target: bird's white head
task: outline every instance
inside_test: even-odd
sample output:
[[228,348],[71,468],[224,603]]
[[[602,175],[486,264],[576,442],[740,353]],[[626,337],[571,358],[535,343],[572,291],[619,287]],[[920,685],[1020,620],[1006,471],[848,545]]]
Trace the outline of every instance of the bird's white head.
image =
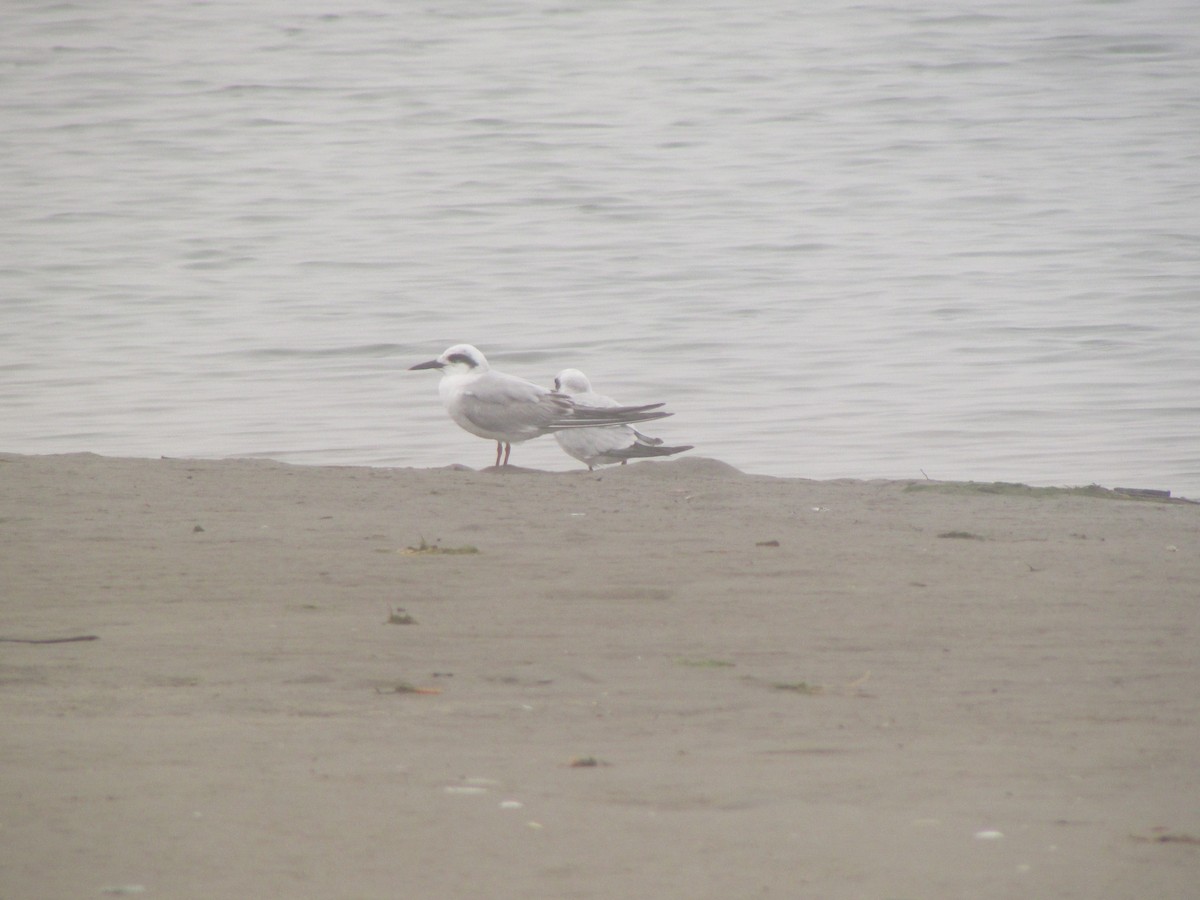
[[589,379],[578,369],[565,369],[557,374],[554,384],[554,390],[567,394],[590,393],[591,387]]
[[439,369],[445,374],[457,373],[462,374],[483,372],[488,370],[489,366],[483,353],[473,346],[468,344],[458,344],[447,349],[437,358],[411,366],[409,370],[434,369]]

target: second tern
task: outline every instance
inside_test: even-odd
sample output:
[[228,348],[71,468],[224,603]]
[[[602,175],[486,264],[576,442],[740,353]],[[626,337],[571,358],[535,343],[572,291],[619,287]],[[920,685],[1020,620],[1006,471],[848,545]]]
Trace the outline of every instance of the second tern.
[[[662,439],[650,437],[627,424],[604,427],[589,427],[556,432],[555,437],[562,449],[569,455],[583,462],[592,470],[596,465],[623,464],[632,459],[673,455],[691,449],[691,445],[669,447],[663,445]],[[555,378],[555,390],[570,396],[578,408],[610,409],[619,407],[617,401],[593,391],[589,380],[584,373],[576,369],[565,369]]]

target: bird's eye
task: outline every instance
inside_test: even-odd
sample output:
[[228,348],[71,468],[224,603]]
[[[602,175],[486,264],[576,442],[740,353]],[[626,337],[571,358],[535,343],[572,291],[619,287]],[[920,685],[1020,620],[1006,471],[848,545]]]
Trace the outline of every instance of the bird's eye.
[[446,358],[449,363],[464,364],[473,367],[476,365],[475,361],[468,355],[460,353],[455,353]]
[[556,378],[554,384],[554,391],[561,391],[561,384],[560,380]]

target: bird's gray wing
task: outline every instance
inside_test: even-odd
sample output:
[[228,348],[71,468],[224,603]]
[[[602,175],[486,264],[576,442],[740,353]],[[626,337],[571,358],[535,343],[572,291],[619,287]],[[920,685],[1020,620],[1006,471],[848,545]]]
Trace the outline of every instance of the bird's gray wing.
[[494,376],[481,379],[461,395],[461,408],[463,415],[479,428],[489,431],[519,437],[532,438],[551,430],[555,421],[570,413],[570,403],[563,397],[530,382],[497,373],[488,373]]
[[668,417],[674,414],[660,410],[664,403],[656,403],[637,406],[621,406],[606,408],[573,407],[567,414],[551,426],[555,429],[592,427],[610,425],[620,425],[653,420]]

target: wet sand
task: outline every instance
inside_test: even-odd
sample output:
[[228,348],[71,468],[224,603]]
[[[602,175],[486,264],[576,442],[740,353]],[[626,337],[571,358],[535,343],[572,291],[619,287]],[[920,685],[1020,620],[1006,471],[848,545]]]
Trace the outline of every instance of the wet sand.
[[1200,505],[976,485],[778,479],[750,476],[701,457],[568,473],[296,467],[264,461],[132,460],[77,456],[0,456],[0,897],[627,898],[1194,898],[1200,866]]

